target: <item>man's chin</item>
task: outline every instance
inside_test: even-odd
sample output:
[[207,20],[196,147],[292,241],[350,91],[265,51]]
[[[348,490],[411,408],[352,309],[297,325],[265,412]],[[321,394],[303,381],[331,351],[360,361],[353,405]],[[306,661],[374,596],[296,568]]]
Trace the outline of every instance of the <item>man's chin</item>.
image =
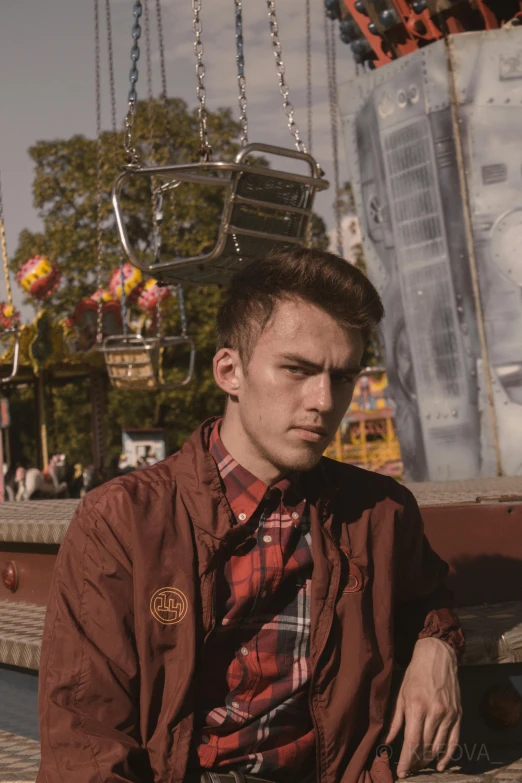
[[[293,450],[286,455],[283,455],[287,458],[284,460],[285,464],[280,467],[286,471],[292,471],[303,472],[311,470],[318,464],[324,451],[310,448],[306,449]],[[280,461],[282,455],[278,455]]]

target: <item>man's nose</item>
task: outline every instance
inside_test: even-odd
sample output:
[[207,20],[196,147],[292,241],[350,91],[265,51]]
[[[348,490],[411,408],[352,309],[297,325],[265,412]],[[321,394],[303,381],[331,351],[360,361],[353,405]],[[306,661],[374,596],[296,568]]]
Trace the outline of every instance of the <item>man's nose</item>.
[[329,375],[321,374],[310,379],[310,387],[308,391],[308,409],[315,410],[321,413],[325,413],[330,412],[333,408],[333,404],[332,383]]

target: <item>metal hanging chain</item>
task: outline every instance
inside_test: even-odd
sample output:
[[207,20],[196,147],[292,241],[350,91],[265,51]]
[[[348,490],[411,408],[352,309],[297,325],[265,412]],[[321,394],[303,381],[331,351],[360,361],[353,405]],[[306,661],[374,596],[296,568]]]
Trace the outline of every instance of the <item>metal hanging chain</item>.
[[158,298],[156,305],[156,336],[161,340],[163,333],[163,315],[162,304],[163,304],[162,300]]
[[268,14],[271,37],[279,82],[279,87],[280,93],[283,98],[283,108],[288,120],[288,129],[294,140],[297,151],[306,153],[307,149],[300,137],[300,132],[294,117],[294,108],[289,99],[289,88],[285,79],[285,67],[282,58],[282,49],[279,37],[279,31],[276,13],[275,0],[267,0]]
[[170,112],[168,102],[166,67],[163,28],[161,5],[161,0],[156,0],[156,15],[158,34],[158,38],[160,61],[160,66],[162,93],[161,92],[165,113],[166,139],[167,145],[171,137]]
[[196,67],[197,82],[196,93],[199,103],[199,113],[200,156],[203,160],[210,161],[212,154],[212,149],[209,143],[208,136],[206,100],[206,93],[204,85],[205,67],[202,59],[204,51],[203,44],[201,38],[202,28],[202,24],[200,16],[201,12],[201,0],[192,0],[192,7],[194,15],[193,20],[193,29],[195,37],[194,48],[197,62]]
[[9,306],[12,307],[13,304],[8,265],[8,259],[6,238],[4,218],[2,190],[0,180],[0,236],[2,257],[5,280],[6,293]]
[[335,31],[336,27],[334,19],[329,21],[331,41],[330,49],[331,55],[331,61],[333,109],[333,114],[335,118],[335,123],[333,127],[335,134],[335,144],[333,145],[334,159],[334,171],[336,194],[335,215],[336,213],[336,230],[338,249],[338,254],[344,258],[344,248],[342,228],[341,195],[339,152],[339,130],[340,118],[338,96],[336,38]]
[[167,89],[166,68],[164,50],[164,43],[162,19],[161,4],[161,0],[156,0],[156,15],[158,32],[158,36],[160,56],[160,66],[162,91],[165,102],[167,97]]
[[[95,53],[95,80],[96,114],[97,159],[96,168],[96,240],[97,254],[96,281],[96,291],[99,292],[102,287],[102,273],[103,257],[102,220],[103,160],[102,137],[101,106],[101,82],[99,4],[98,0],[94,0]],[[96,344],[101,344],[103,340],[103,334],[102,311],[103,303],[100,295],[98,295],[97,309]]]
[[239,119],[241,126],[240,144],[242,148],[248,144],[248,127],[247,108],[246,85],[245,68],[244,47],[243,28],[242,5],[242,0],[235,0],[235,26],[236,48],[237,78],[239,91],[238,102],[240,110],[240,115]]
[[114,65],[113,49],[112,26],[110,0],[105,0],[106,14],[107,39],[108,59],[110,93],[111,107],[111,125],[114,136],[115,152],[115,162],[118,163],[117,128],[117,117],[116,94],[115,86]]
[[312,82],[312,42],[311,19],[311,0],[306,0],[306,72],[307,94],[307,127],[308,151],[312,155],[313,145],[313,134],[312,113],[313,109]]
[[149,0],[144,0],[144,21],[145,37],[146,59],[147,87],[147,98],[150,103],[152,101],[153,93],[152,75],[151,54],[150,23]]
[[329,104],[334,174],[334,183],[335,193],[334,208],[336,227],[336,242],[338,256],[344,257],[342,230],[339,167],[338,136],[338,109],[337,90],[335,38],[335,22],[328,23],[328,18],[324,14],[324,26],[325,44],[328,85]]
[[126,337],[128,333],[127,314],[127,305],[125,287],[125,271],[123,258],[120,263],[120,273],[121,295],[121,310],[122,318],[123,336]]
[[[153,94],[152,75],[149,0],[144,0],[145,53],[146,57],[147,87],[147,102],[149,129],[150,160],[153,166],[155,162],[154,137]],[[156,177],[151,177],[151,203],[153,226],[153,245],[155,264],[161,261],[160,253],[161,243],[160,224],[163,219],[163,201],[161,193],[157,193],[157,182]]]
[[178,284],[177,289],[177,293],[179,305],[180,315],[182,334],[183,338],[187,336],[187,332],[188,324],[185,304],[184,293],[182,284]]
[[138,70],[137,63],[140,57],[139,40],[141,36],[141,27],[139,21],[142,14],[142,5],[141,0],[135,0],[133,9],[134,23],[132,29],[132,34],[133,44],[131,48],[131,67],[129,75],[130,87],[128,95],[128,110],[125,121],[124,147],[126,155],[126,160],[129,165],[134,166],[139,165],[139,156],[136,150],[132,145],[132,133],[136,110],[137,98],[136,84],[138,80]]

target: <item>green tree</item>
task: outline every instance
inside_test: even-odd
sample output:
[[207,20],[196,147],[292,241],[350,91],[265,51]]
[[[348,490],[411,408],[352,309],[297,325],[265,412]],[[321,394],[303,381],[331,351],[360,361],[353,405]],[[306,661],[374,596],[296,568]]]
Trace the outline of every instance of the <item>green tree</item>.
[[[58,263],[62,274],[62,283],[46,302],[45,307],[57,320],[71,315],[77,303],[95,292],[98,271],[97,224],[97,141],[77,135],[67,140],[39,141],[28,151],[35,165],[34,204],[43,223],[42,232],[22,231],[11,265],[14,271],[27,259],[37,254],[46,255]],[[106,404],[107,452],[113,456],[121,449],[121,428],[160,426],[166,428],[168,452],[177,449],[200,421],[222,411],[224,397],[213,381],[211,366],[215,345],[214,321],[223,292],[218,286],[186,286],[185,295],[190,334],[194,337],[198,350],[195,377],[189,386],[169,391],[129,392],[108,388]],[[181,99],[169,99],[166,105],[163,101],[139,102],[133,132],[134,145],[143,161],[165,164],[197,160],[199,152],[198,117]],[[165,197],[161,253],[167,258],[175,254],[194,255],[210,249],[218,230],[223,198],[221,189],[186,185],[182,197]],[[89,404],[84,384],[55,387],[52,397],[50,450],[65,450],[72,461],[90,461],[90,435]],[[122,258],[110,197],[112,185],[123,163],[123,133],[104,132],[102,136],[102,228],[103,248],[100,270],[103,288]],[[132,244],[150,257],[153,231],[150,182],[136,178],[126,189],[125,205],[128,232]],[[229,108],[208,114],[209,135],[215,159],[231,160],[238,151],[239,125],[233,119]],[[163,322],[164,333],[179,334],[182,326],[174,297],[165,308]],[[313,228],[314,244],[321,247],[327,241],[324,222],[315,215]]]

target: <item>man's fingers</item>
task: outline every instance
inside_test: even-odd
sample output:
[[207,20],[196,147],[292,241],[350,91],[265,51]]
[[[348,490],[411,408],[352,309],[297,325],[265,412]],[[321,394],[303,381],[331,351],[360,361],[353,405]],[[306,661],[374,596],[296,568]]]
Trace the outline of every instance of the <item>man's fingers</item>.
[[400,696],[397,702],[389,729],[384,741],[385,744],[389,744],[395,739],[403,724],[404,720],[404,704]]
[[434,758],[439,754],[446,751],[449,741],[449,736],[454,725],[456,719],[454,716],[450,716],[443,720],[440,724],[432,743],[432,757]]
[[447,749],[445,753],[437,764],[437,771],[443,771],[456,750],[458,744],[460,732],[461,717],[459,716],[457,720],[453,725],[450,732],[448,740]]
[[454,719],[453,715],[448,718],[447,710],[440,706],[432,709],[427,716],[424,723],[423,737],[422,762],[429,763],[440,750],[442,746],[435,750],[443,724],[446,723],[446,731],[442,732],[444,736],[441,744],[444,744],[450,727]]
[[397,768],[397,774],[399,778],[404,778],[412,767],[418,763],[422,749],[422,740],[425,716],[421,709],[410,708],[406,715],[406,724],[404,741]]

